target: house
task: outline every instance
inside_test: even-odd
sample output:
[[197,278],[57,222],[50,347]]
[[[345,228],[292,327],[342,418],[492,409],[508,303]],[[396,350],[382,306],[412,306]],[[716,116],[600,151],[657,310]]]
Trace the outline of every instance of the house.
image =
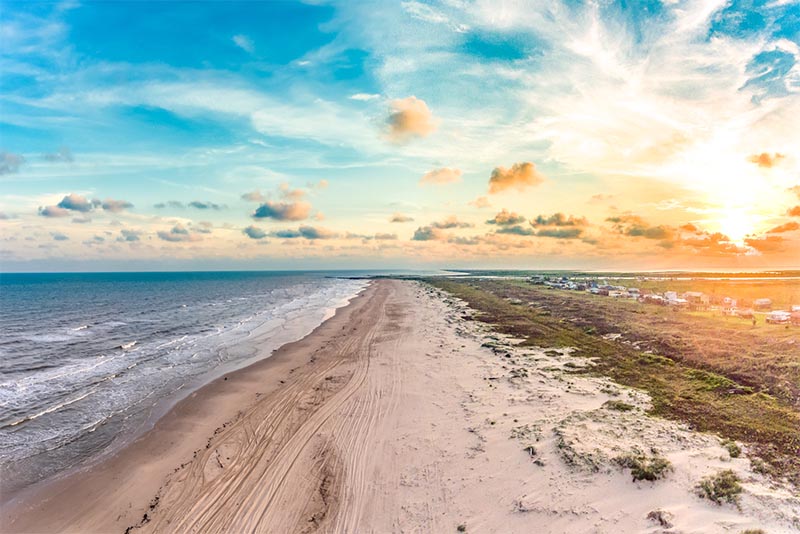
[[710,297],[706,295],[701,292],[690,291],[684,293],[682,297],[686,300],[689,304],[690,309],[698,311],[706,310],[710,303]]
[[746,319],[753,319],[754,315],[754,311],[753,310],[748,308],[749,309],[744,309],[738,310],[736,311],[736,315],[741,318]]
[[766,322],[772,324],[789,324],[792,318],[792,313],[785,311],[771,311],[766,318]]
[[756,309],[770,309],[772,305],[772,301],[768,298],[760,298],[753,300],[753,304]]
[[800,305],[792,305],[790,310],[792,313],[796,312],[800,312]]

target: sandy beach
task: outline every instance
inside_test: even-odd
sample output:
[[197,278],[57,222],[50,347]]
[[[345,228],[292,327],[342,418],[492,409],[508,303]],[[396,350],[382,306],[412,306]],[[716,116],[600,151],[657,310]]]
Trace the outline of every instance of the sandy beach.
[[[569,368],[588,363],[563,349],[520,347],[471,318],[471,310],[445,294],[415,281],[379,280],[304,339],[276,351],[270,358],[214,381],[178,404],[148,432],[108,460],[28,492],[2,510],[2,532],[473,532],[608,533],[632,532],[735,533],[759,528],[770,534],[800,531],[800,498],[789,489],[753,471],[745,453],[733,459],[718,437],[692,431],[683,425],[647,416],[648,396],[601,379],[569,375]],[[695,487],[702,478],[729,468],[741,478],[744,491],[737,506],[698,498]],[[635,450],[667,457],[671,466],[663,479],[635,481],[616,459]],[[607,403],[618,399],[634,407],[628,411],[611,410]]]

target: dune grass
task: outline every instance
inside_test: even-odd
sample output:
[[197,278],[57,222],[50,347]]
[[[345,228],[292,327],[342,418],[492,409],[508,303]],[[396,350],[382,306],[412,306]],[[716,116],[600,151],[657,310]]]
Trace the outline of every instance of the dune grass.
[[[716,433],[724,438],[745,443],[750,451],[763,461],[762,471],[800,484],[800,412],[796,404],[800,395],[799,347],[789,343],[784,329],[771,329],[766,333],[738,326],[728,330],[717,321],[697,326],[693,318],[655,306],[653,312],[643,305],[577,293],[544,289],[517,281],[473,279],[428,279],[429,283],[465,301],[478,313],[476,318],[490,324],[499,331],[524,340],[523,345],[553,348],[574,347],[573,355],[593,358],[594,365],[586,368],[579,366],[570,372],[607,376],[622,384],[646,390],[652,398],[651,414],[685,422],[698,430]],[[624,333],[621,339],[605,339],[603,333]],[[508,299],[517,299],[524,304],[511,303]]]

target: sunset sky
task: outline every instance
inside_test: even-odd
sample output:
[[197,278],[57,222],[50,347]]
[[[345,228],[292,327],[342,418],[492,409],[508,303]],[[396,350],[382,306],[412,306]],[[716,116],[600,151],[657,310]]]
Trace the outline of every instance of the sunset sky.
[[593,2],[440,0],[431,2],[7,2],[0,0],[0,270],[425,268],[748,269],[800,267],[800,3],[786,0]]

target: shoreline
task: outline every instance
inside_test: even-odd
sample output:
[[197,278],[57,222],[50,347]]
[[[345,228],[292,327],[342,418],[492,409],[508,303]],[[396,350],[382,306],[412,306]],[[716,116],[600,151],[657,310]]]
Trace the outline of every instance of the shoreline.
[[[191,460],[193,451],[205,445],[206,438],[236,415],[239,410],[229,410],[223,414],[208,410],[211,417],[200,415],[202,405],[210,404],[217,398],[230,404],[239,401],[247,404],[249,389],[254,389],[255,376],[268,379],[275,373],[274,385],[257,388],[264,390],[274,389],[284,383],[295,367],[303,364],[303,352],[297,349],[310,339],[326,335],[321,331],[332,330],[331,322],[346,322],[352,308],[367,298],[374,284],[370,283],[339,306],[308,334],[298,340],[287,343],[243,366],[221,374],[175,399],[163,399],[168,405],[154,408],[144,424],[145,428],[118,445],[56,475],[24,488],[0,502],[0,524],[4,532],[37,532],[64,530],[56,526],[65,519],[48,517],[43,523],[40,517],[32,517],[45,511],[48,503],[58,501],[65,512],[84,501],[86,497],[64,496],[75,491],[73,486],[85,487],[88,493],[98,494],[89,486],[103,485],[111,481],[146,478],[148,482],[131,495],[128,511],[114,520],[112,524],[100,522],[98,531],[117,527],[127,517],[133,525],[148,510],[152,496],[158,489],[151,477],[156,476],[166,477],[174,468]],[[175,444],[178,436],[186,442],[175,449],[158,442],[170,440],[169,446]],[[244,385],[247,391],[238,394],[232,391],[236,385]],[[185,428],[196,424],[194,429]],[[146,477],[139,475],[146,472]]]

